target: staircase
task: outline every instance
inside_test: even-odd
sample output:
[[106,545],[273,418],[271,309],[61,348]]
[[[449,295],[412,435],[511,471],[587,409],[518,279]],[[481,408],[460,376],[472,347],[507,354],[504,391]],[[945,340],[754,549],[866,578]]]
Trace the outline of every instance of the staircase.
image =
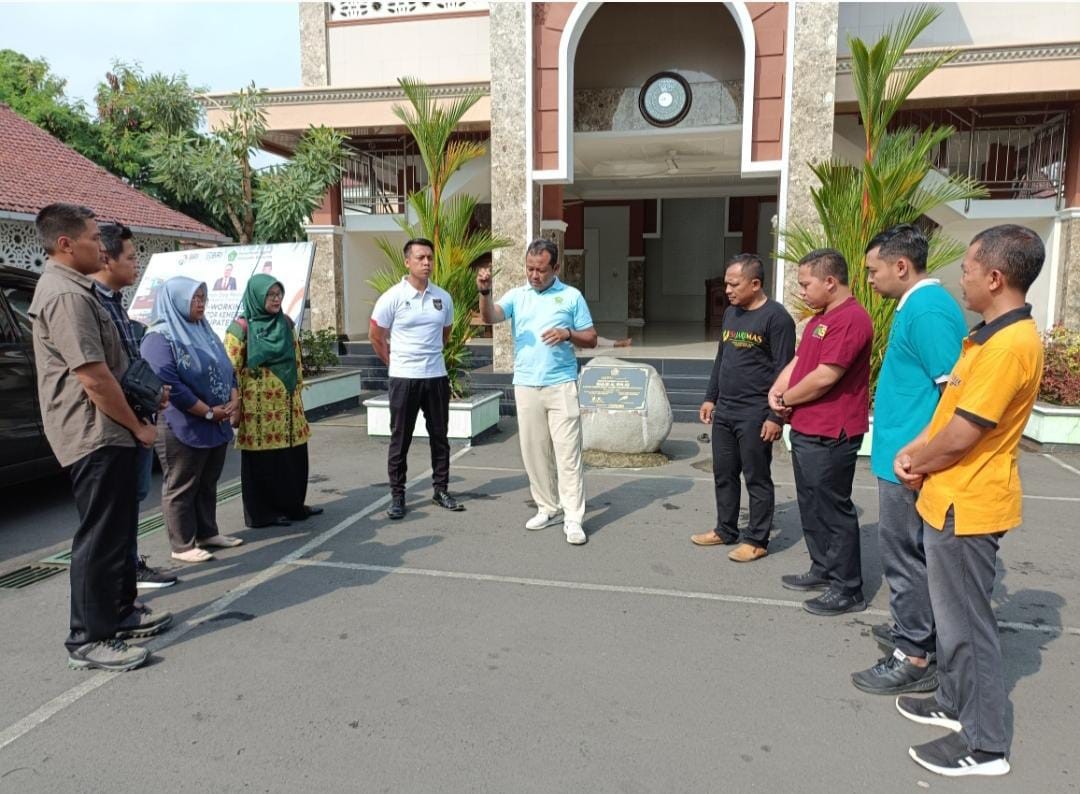
[[[704,399],[712,366],[712,360],[696,359],[663,359],[629,356],[617,356],[627,362],[651,365],[658,371],[665,386],[675,422],[697,422],[699,406]],[[473,368],[471,378],[474,389],[488,391],[501,390],[500,415],[516,416],[511,373],[494,373],[492,365],[492,348],[488,345],[469,346],[473,354]],[[366,391],[386,391],[388,387],[388,375],[386,367],[375,354],[369,342],[346,342],[346,353],[342,355],[340,364],[360,369],[362,388]],[[579,357],[579,367],[587,363],[590,359]]]

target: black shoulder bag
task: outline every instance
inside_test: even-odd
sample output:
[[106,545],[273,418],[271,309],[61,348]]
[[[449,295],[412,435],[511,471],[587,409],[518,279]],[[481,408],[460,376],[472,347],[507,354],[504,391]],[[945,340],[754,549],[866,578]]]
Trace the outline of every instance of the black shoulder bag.
[[152,419],[159,409],[164,389],[164,383],[154,372],[148,363],[143,358],[138,358],[131,363],[121,379],[120,384],[123,392],[136,417],[142,420]]

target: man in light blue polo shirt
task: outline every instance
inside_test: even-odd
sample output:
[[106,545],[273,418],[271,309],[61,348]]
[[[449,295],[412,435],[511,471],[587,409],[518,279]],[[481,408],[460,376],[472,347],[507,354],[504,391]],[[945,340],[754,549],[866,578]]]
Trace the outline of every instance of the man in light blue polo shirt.
[[376,353],[389,367],[389,403],[391,418],[391,439],[388,457],[388,471],[392,500],[386,515],[395,520],[405,516],[405,490],[408,454],[419,409],[423,409],[430,443],[435,505],[454,511],[465,509],[448,492],[450,450],[447,435],[448,429],[450,388],[443,356],[443,349],[454,321],[454,307],[449,293],[429,281],[434,261],[434,245],[426,239],[415,238],[404,245],[405,266],[409,274],[379,297],[373,310],[369,336]]
[[595,348],[598,337],[582,293],[558,280],[558,248],[550,241],[539,239],[529,245],[526,255],[527,284],[507,291],[496,303],[491,297],[491,268],[480,268],[477,272],[481,318],[489,324],[511,320],[515,350],[514,375],[515,397],[521,453],[538,513],[524,525],[534,531],[562,522],[567,542],[579,546],[588,540],[582,525],[585,509],[582,455],[582,436],[577,386],[578,367],[574,347]]
[[961,344],[967,332],[960,307],[936,279],[927,278],[928,240],[919,229],[906,223],[876,235],[865,250],[870,285],[880,294],[898,301],[875,395],[874,432],[871,467],[879,482],[879,546],[884,576],[890,588],[890,611],[893,624],[873,628],[874,639],[892,652],[879,663],[852,676],[853,684],[862,691],[880,695],[930,691],[937,687],[937,673],[933,655],[936,643],[935,624],[929,596],[922,521],[915,507],[917,494],[899,483],[892,464],[899,450],[919,435],[934,414],[941,393],[960,354]]

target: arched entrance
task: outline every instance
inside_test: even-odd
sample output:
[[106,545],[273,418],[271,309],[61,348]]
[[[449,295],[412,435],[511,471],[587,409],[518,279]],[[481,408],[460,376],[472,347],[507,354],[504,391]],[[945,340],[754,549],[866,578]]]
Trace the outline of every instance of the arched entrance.
[[[766,109],[782,108],[782,94],[763,106],[754,65],[760,67],[756,25],[744,3],[578,3],[566,19],[559,40],[556,115],[541,103],[552,94],[549,75],[539,70],[539,107],[535,181],[543,184],[545,213],[540,227],[552,228],[552,221],[565,223],[565,277],[585,292],[602,335],[697,345],[700,352],[712,355],[707,281],[723,274],[725,260],[743,250],[770,256],[780,168],[779,128],[772,150],[755,140],[755,123]],[[766,76],[772,80],[785,66],[782,50]],[[786,21],[786,9],[780,7],[772,16]],[[550,63],[550,53],[540,52],[539,63]]]

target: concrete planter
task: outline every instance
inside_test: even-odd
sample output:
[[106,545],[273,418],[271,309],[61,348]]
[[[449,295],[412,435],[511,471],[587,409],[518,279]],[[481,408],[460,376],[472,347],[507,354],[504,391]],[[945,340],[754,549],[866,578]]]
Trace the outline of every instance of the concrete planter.
[[1043,444],[1073,444],[1080,445],[1080,407],[1065,407],[1036,402],[1024,431],[1024,436]]
[[[870,418],[870,426],[868,431],[863,437],[862,444],[858,452],[858,457],[868,457],[871,455],[873,434],[873,427],[874,421],[872,415]],[[782,440],[789,453],[791,450],[790,433],[791,429],[790,425],[785,424],[783,430]]]
[[[472,439],[498,424],[500,411],[499,407],[501,391],[483,391],[459,400],[451,400],[449,407],[449,416],[448,439]],[[380,395],[363,401],[367,411],[367,426],[369,436],[378,436],[389,437],[391,428],[389,400],[388,395]],[[428,437],[422,410],[418,415],[414,430],[414,437]]]
[[361,392],[361,376],[359,370],[348,368],[331,368],[323,374],[307,380],[304,385],[303,400],[305,413],[332,411],[337,408],[344,409],[358,405]]

